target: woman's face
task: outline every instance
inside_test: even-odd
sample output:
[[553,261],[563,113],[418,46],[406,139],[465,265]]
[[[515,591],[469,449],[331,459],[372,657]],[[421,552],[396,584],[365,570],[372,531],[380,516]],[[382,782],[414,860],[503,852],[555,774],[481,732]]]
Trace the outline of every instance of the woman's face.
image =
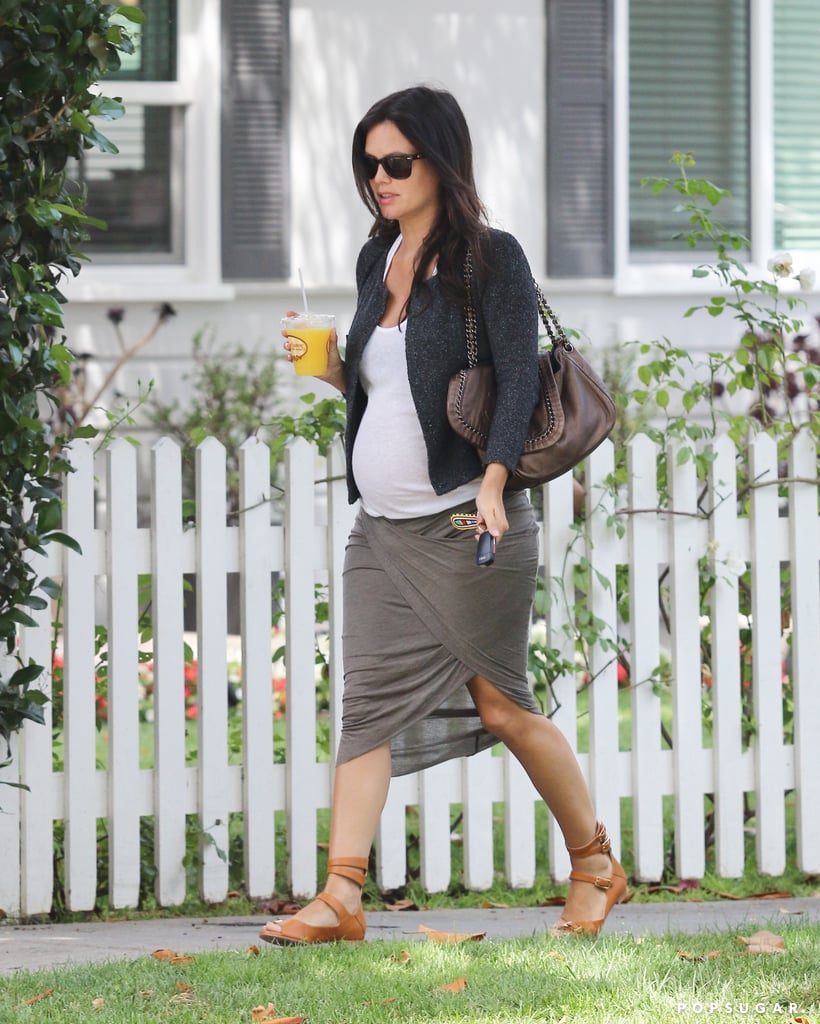
[[[392,178],[380,163],[369,184],[382,216],[386,219],[409,223],[420,220],[425,231],[436,220],[440,207],[440,187],[439,178],[431,163],[424,158],[411,162],[411,175],[405,179]],[[365,142],[365,154],[377,159],[396,154],[414,155],[419,151],[401,132],[393,122],[386,121],[376,125],[368,132]]]

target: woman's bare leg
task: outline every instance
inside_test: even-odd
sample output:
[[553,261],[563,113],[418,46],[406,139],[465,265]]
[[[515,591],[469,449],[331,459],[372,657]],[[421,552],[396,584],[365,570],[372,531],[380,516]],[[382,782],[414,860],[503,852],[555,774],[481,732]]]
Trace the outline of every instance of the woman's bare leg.
[[[562,733],[549,719],[520,707],[483,677],[475,676],[468,686],[485,728],[501,740],[521,763],[534,786],[553,814],[569,847],[582,847],[591,840],[596,830],[597,821],[587,785],[575,755]],[[578,883],[571,886],[562,918],[571,921],[593,921],[603,917],[607,893],[591,885]],[[606,854],[596,854],[573,862],[573,867],[591,874],[610,877],[613,864]]]
[[[390,744],[385,744],[336,767],[332,801],[329,858],[368,857],[381,813],[387,797],[391,773]],[[361,890],[355,883],[343,876],[329,875],[324,889],[342,902],[349,912],[354,913],[361,903]],[[336,914],[327,904],[315,900],[300,911],[296,917],[308,925],[329,926],[336,924]],[[272,924],[267,929],[275,930]]]

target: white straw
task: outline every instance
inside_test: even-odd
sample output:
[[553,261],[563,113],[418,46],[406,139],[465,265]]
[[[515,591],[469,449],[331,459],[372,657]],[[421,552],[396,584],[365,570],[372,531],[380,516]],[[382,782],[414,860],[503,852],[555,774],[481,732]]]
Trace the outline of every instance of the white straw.
[[298,268],[298,274],[301,288],[303,303],[303,308],[305,313],[309,313],[309,309],[306,292],[301,268]]

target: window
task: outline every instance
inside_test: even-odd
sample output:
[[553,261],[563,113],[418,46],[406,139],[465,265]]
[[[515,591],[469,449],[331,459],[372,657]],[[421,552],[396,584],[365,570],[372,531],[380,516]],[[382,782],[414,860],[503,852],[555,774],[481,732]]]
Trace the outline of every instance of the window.
[[696,163],[692,173],[731,191],[732,197],[721,204],[719,218],[727,226],[748,236],[750,219],[749,31],[746,0],[690,0],[685,4],[670,4],[661,0],[631,0],[629,7],[629,244],[632,258],[655,258],[662,253],[681,254],[681,242],[672,237],[681,230],[681,217],[640,184],[642,177],[664,177],[676,173],[669,161],[674,151],[693,152]]
[[820,5],[814,0],[777,0],[774,10],[774,149],[775,153],[774,238],[775,247],[780,250],[820,250],[820,104],[820,67],[817,56],[820,39]]
[[77,175],[88,191],[87,213],[108,223],[107,231],[93,230],[86,250],[98,260],[138,262],[162,255],[168,263],[184,261],[182,191],[184,168],[184,105],[170,105],[158,89],[151,97],[140,83],[176,82],[178,20],[175,0],[134,0],[133,6],[141,6],[146,19],[142,25],[124,22],[135,41],[135,53],[122,55],[122,67],[105,78],[107,92],[121,94],[127,110],[123,119],[101,125],[103,132],[120,150],[115,154],[86,150]]

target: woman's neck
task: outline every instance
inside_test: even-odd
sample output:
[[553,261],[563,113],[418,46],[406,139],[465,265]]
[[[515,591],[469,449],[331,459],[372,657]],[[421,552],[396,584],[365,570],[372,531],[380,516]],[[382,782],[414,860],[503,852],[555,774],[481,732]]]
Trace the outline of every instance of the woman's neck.
[[429,236],[435,224],[435,218],[428,217],[424,218],[410,218],[399,221],[399,228],[402,239],[402,246],[417,258],[421,255],[425,241]]

